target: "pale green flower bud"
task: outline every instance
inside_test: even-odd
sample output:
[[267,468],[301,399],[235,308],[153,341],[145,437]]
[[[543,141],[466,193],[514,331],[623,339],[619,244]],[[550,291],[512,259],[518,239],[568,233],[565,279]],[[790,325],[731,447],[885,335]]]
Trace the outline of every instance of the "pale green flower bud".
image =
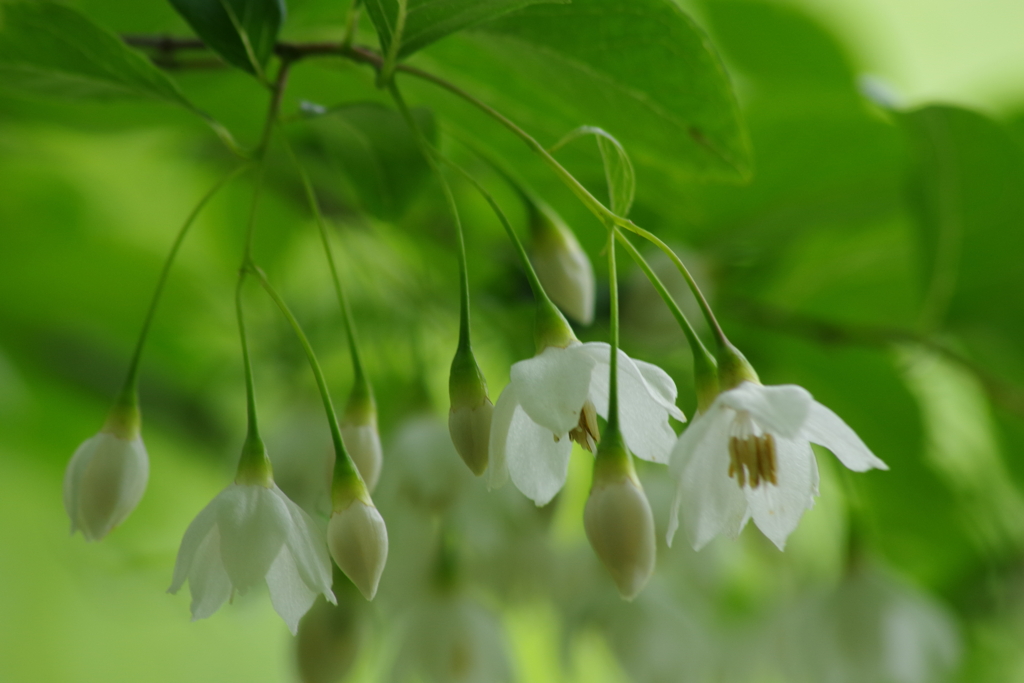
[[353,408],[351,404],[342,419],[340,427],[345,447],[359,471],[368,491],[373,492],[380,477],[383,461],[382,447],[377,424],[376,411],[370,400],[368,407]]
[[64,505],[71,520],[71,532],[81,531],[87,541],[98,541],[126,519],[141,499],[147,484],[149,472],[148,456],[139,432],[140,418],[138,408],[132,403],[115,406],[108,418],[103,430],[80,445],[71,458],[65,473],[63,488]]
[[388,555],[388,537],[385,523],[375,506],[366,499],[353,497],[346,507],[336,506],[328,524],[327,539],[331,555],[338,566],[356,586],[367,600],[373,600]]
[[[621,448],[624,458],[608,458],[606,454],[599,452],[594,481],[584,512],[584,525],[587,536],[595,552],[611,575],[624,599],[631,600],[640,592],[653,573],[656,556],[654,520],[650,506],[623,447],[613,445],[612,448]],[[608,465],[601,462],[602,457]]]
[[[365,630],[358,605],[339,594],[339,604],[335,606],[319,599],[302,620],[299,625],[295,646],[296,650],[296,662],[300,679],[304,683],[339,683],[350,673],[365,639]],[[356,601],[355,592],[351,590],[352,597]]]
[[531,252],[531,261],[544,289],[553,301],[572,318],[587,326],[594,320],[595,279],[591,262],[570,228],[547,205],[537,204],[531,210],[531,230],[533,237]]
[[487,394],[487,383],[469,347],[460,347],[453,360],[449,381],[450,408],[449,419],[449,431],[456,451],[474,474],[480,476],[486,471],[489,459],[489,442],[493,406]]

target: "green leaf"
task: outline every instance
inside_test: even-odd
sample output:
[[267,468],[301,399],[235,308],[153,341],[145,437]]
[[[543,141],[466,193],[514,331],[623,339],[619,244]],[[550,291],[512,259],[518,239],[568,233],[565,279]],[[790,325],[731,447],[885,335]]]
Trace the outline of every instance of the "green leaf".
[[1006,127],[978,113],[950,106],[930,106],[903,114],[900,118],[909,140],[915,163],[911,173],[910,196],[920,230],[924,256],[922,288],[925,292],[922,316],[932,326],[944,324],[960,331],[988,327],[1008,335],[1019,343],[1024,330],[1024,300],[1008,294],[1024,291],[1024,271],[1019,264],[1024,248],[1024,151]]
[[72,98],[109,98],[139,96],[171,102],[192,108],[172,80],[143,56],[125,45],[118,37],[71,8],[49,3],[16,3],[0,5],[0,82],[6,88],[25,90],[44,95]]
[[674,3],[667,0],[578,0],[568,5],[534,5],[508,15],[434,47],[429,53],[435,69],[515,120],[541,140],[586,123],[610,132],[628,149],[638,171],[638,184],[644,186],[643,167],[677,182],[700,179],[745,179],[750,171],[750,150],[729,78],[705,34]]
[[591,126],[581,126],[568,134],[550,150],[553,152],[579,137],[590,135],[594,135],[602,158],[609,195],[611,212],[623,217],[627,216],[634,200],[636,187],[635,171],[626,151],[616,138],[602,129]]
[[286,16],[285,0],[170,0],[172,5],[207,45],[232,65],[249,72],[263,79],[263,70],[274,48],[280,28]]
[[[309,124],[318,137],[322,151],[332,166],[344,179],[360,205],[369,213],[384,220],[395,220],[403,215],[430,174],[430,169],[404,120],[397,112],[376,103],[358,103],[349,105],[312,120]],[[436,142],[437,130],[431,111],[415,107],[413,114],[430,143]]]
[[[568,0],[365,0],[366,9],[377,31],[384,52],[389,55],[393,50],[396,57],[405,57],[449,34],[531,4],[546,2],[568,2]],[[393,45],[397,39],[397,50]]]

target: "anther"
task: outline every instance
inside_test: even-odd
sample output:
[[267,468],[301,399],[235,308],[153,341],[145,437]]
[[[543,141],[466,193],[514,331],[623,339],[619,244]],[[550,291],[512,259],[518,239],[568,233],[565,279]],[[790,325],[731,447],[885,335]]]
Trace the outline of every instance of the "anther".
[[600,439],[595,407],[591,401],[587,401],[581,410],[578,424],[569,433],[570,438],[584,448],[592,453],[596,452],[596,447]]

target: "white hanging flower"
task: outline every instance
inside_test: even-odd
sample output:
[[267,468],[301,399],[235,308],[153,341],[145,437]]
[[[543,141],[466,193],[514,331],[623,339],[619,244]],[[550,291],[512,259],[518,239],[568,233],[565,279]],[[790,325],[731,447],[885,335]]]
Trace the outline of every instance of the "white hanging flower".
[[65,473],[63,488],[64,505],[71,520],[71,534],[80,530],[87,541],[98,541],[104,537],[133,511],[144,493],[149,475],[148,456],[140,435],[136,432],[132,438],[125,438],[106,431],[102,431],[81,444],[72,456]]
[[335,562],[356,586],[367,600],[372,600],[375,596],[388,554],[388,537],[385,522],[376,507],[367,499],[354,498],[342,507],[336,504],[328,524],[327,541],[330,552]]
[[65,508],[70,518],[72,534],[80,530],[87,541],[99,541],[126,519],[138,504],[145,490],[149,474],[148,456],[140,434],[141,418],[135,399],[123,396],[110,412],[102,430],[81,444],[73,455],[66,469],[63,485],[63,496]]
[[188,578],[192,598],[191,609],[194,620],[209,617],[236,591],[242,593],[266,580],[274,608],[295,635],[300,619],[312,605],[318,593],[322,593],[329,602],[336,603],[331,587],[331,566],[323,536],[312,519],[271,481],[269,485],[232,483],[216,496],[196,517],[185,532],[177,557],[170,593],[176,593]]
[[679,481],[666,537],[670,546],[676,531],[680,507],[685,506],[684,517],[692,546],[698,550],[720,533],[735,538],[750,518],[776,546],[783,550],[787,537],[795,528],[805,510],[811,508],[818,493],[819,474],[810,442],[829,448],[846,467],[857,472],[889,468],[871,452],[851,428],[829,409],[814,400],[807,390],[795,385],[765,386],[746,381],[719,395],[708,409],[681,435],[672,452],[672,471]]
[[596,285],[591,262],[572,231],[558,216],[545,206],[535,210],[532,223],[533,241],[530,258],[539,279],[554,303],[575,320],[584,325],[593,323]]
[[[501,486],[510,474],[517,488],[539,505],[547,504],[565,483],[572,441],[593,452],[599,438],[596,415],[607,416],[610,346],[599,342],[581,343],[574,341],[565,347],[548,346],[533,358],[516,363],[511,367],[510,379],[494,409],[490,440],[490,486]],[[677,390],[671,377],[655,365],[632,359],[619,350],[618,381],[621,430],[627,446],[637,457],[657,463],[667,463],[676,436],[668,421],[669,416],[685,422],[685,416],[675,405]]]

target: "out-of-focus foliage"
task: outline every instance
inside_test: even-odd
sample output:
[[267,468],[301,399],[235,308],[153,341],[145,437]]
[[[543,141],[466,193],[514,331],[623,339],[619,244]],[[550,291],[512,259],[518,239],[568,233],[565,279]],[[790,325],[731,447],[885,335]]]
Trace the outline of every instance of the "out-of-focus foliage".
[[[448,366],[457,340],[458,300],[454,237],[440,190],[370,68],[335,56],[304,60],[294,67],[282,107],[283,127],[321,198],[377,400],[386,458],[376,499],[390,531],[391,554],[376,601],[323,621],[360,639],[349,680],[694,681],[1007,681],[1024,671],[1024,460],[1024,268],[1024,114],[999,116],[939,102],[903,109],[864,95],[850,51],[813,19],[790,5],[764,0],[701,0],[682,9],[667,0],[451,3],[413,1],[397,57],[447,79],[494,106],[548,146],[582,125],[602,128],[622,144],[636,168],[632,219],[678,249],[701,277],[726,330],[768,383],[800,383],[853,427],[891,470],[851,477],[820,449],[821,497],[781,554],[753,529],[698,552],[661,543],[673,492],[664,467],[643,463],[639,470],[659,527],[655,578],[633,603],[623,602],[584,539],[582,516],[590,479],[590,454],[575,450],[567,486],[551,505],[538,509],[511,487],[488,492],[455,455],[445,429]],[[78,443],[96,431],[120,382],[164,255],[190,208],[236,161],[197,111],[207,112],[247,148],[257,144],[268,99],[259,82],[206,51],[133,51],[116,41],[115,34],[193,35],[170,3],[76,0],[63,6],[0,3],[0,649],[0,681],[293,681],[293,643],[263,594],[241,596],[209,620],[188,624],[186,598],[165,596],[180,536],[195,513],[229,481],[244,433],[244,391],[232,301],[253,184],[251,174],[231,183],[200,216],[176,264],[144,354],[140,390],[152,480],[137,511],[99,545],[68,537],[59,491],[64,465]],[[256,227],[255,255],[305,325],[339,405],[353,382],[343,324],[317,234],[290,156],[273,144]],[[309,511],[325,510],[329,436],[302,350],[261,291],[246,289],[261,418],[279,485]],[[397,80],[432,141],[487,185],[524,237],[529,212],[487,157],[512,170],[571,225],[604,280],[604,230],[518,138],[452,94],[398,72]],[[531,297],[512,248],[487,205],[452,173],[466,231],[476,353],[496,397],[513,362],[533,354]],[[661,302],[623,259],[623,349],[670,371],[688,416],[696,404],[685,338],[665,327]],[[338,41],[345,30],[347,3],[292,0],[278,37],[288,41]],[[555,154],[598,198],[607,199],[601,153],[579,140]],[[367,0],[355,42],[375,46],[401,3]],[[600,284],[596,322],[577,332],[582,340],[608,340],[607,284]],[[243,69],[233,38],[191,25],[224,58]]]

